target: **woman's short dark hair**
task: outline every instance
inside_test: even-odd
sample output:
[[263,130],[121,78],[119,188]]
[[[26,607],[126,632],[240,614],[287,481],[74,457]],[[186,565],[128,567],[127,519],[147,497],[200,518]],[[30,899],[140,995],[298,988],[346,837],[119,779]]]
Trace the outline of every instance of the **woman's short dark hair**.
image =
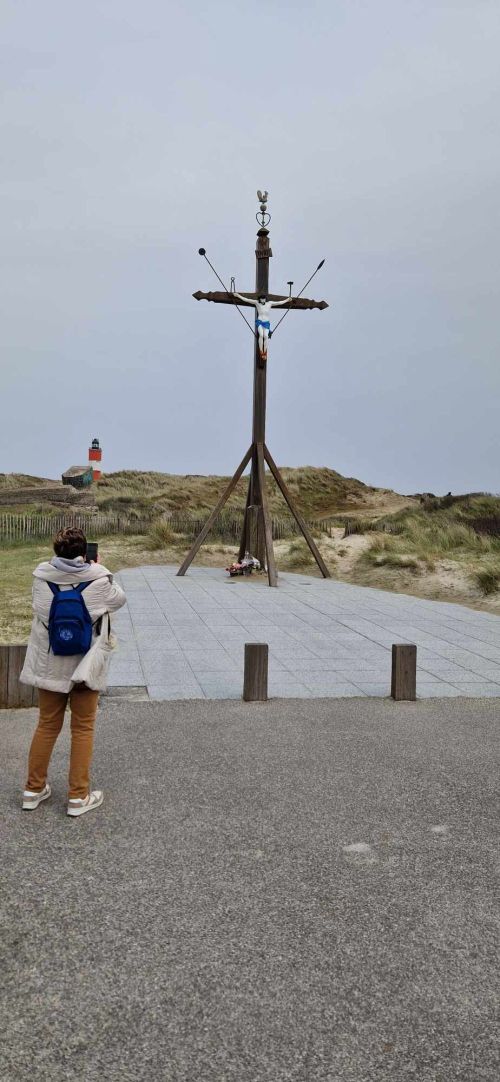
[[55,554],[60,557],[72,559],[78,556],[85,556],[87,543],[86,537],[81,529],[74,527],[67,527],[58,531],[55,536],[53,545]]

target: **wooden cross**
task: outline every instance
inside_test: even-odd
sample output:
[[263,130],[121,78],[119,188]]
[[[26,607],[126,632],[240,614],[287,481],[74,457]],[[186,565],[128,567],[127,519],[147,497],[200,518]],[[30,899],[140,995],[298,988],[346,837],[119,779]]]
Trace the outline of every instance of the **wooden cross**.
[[[329,572],[303,518],[296,508],[283,478],[267,447],[265,440],[267,363],[262,359],[255,335],[254,354],[254,378],[252,443],[182,564],[177,574],[183,577],[249,463],[251,466],[239,554],[241,560],[247,550],[260,561],[262,567],[267,569],[269,586],[277,587],[277,576],[272,537],[272,527],[267,500],[265,479],[266,462],[292,514],[296,521],[323,576],[330,577]],[[261,225],[257,233],[256,256],[256,276],[255,293],[245,292],[246,302],[238,299],[232,293],[225,291],[193,293],[194,299],[241,306],[253,306],[253,300],[263,296],[273,301],[286,301],[286,297],[269,293],[269,260],[272,254],[269,242],[267,204],[267,192],[261,205]],[[311,300],[299,296],[291,298],[289,305],[276,309],[276,314],[282,317],[289,309],[326,309],[328,302]]]

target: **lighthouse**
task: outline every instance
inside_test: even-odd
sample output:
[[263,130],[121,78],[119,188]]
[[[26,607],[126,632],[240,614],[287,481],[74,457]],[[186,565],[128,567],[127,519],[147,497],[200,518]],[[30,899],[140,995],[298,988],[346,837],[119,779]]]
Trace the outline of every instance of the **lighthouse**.
[[101,466],[102,450],[100,447],[99,439],[93,438],[88,454],[89,458],[89,466],[92,470],[93,481],[99,481],[101,477]]

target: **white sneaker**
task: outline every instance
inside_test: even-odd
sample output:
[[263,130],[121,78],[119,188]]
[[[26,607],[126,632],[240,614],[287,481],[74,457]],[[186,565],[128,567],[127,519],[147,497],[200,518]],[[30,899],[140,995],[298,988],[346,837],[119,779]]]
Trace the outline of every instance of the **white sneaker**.
[[104,796],[103,791],[96,790],[91,792],[85,799],[70,799],[68,802],[67,815],[74,817],[79,816],[89,811],[99,807],[103,802]]
[[38,792],[33,792],[26,789],[23,793],[23,797],[22,808],[26,810],[35,810],[41,802],[49,798],[51,794],[51,786],[47,783],[42,791]]

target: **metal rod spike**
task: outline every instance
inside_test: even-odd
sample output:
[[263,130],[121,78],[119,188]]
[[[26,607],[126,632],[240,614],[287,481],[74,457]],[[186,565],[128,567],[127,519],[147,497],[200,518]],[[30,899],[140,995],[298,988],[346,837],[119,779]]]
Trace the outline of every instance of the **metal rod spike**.
[[[297,295],[297,300],[302,295],[304,291],[315,276],[324,264],[325,260],[322,260],[321,262]],[[289,307],[281,317],[277,324],[272,333],[274,335],[279,327],[291,310]]]
[[[203,256],[210,267],[223,287],[224,291],[231,297],[231,294],[224,282],[207,256],[205,249],[199,248],[199,254]],[[253,337],[255,338],[255,332],[241,310],[236,303],[235,308],[248,327]]]

